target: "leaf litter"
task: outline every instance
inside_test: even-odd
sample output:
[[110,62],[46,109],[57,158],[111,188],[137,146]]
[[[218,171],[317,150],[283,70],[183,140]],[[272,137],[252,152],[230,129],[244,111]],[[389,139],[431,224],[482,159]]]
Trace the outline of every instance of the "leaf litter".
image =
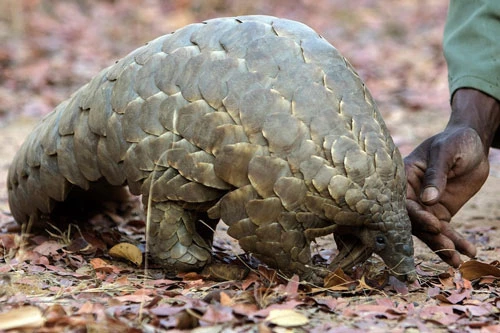
[[[244,267],[251,272],[241,279],[219,282],[197,273],[187,273],[168,278],[157,268],[144,269],[136,266],[131,258],[112,255],[109,251],[99,256],[86,250],[88,246],[66,251],[66,247],[85,233],[85,229],[67,235],[66,241],[54,234],[44,241],[39,237],[36,243],[26,236],[24,245],[20,246],[12,235],[2,245],[3,253],[11,253],[3,258],[0,300],[4,317],[0,317],[0,327],[24,329],[36,326],[43,332],[56,332],[62,329],[76,329],[90,325],[97,328],[111,327],[133,332],[138,329],[185,330],[207,327],[245,332],[253,327],[271,330],[278,328],[313,330],[319,327],[334,331],[355,332],[361,327],[373,327],[374,330],[414,328],[424,332],[432,329],[458,326],[486,331],[496,324],[499,314],[500,297],[498,290],[497,261],[490,264],[469,260],[457,270],[449,268],[444,270],[419,265],[420,281],[408,286],[388,275],[377,261],[350,276],[338,269],[326,279],[325,288],[301,282],[296,275],[288,280],[274,270],[254,262],[252,267]],[[236,256],[231,250],[222,250],[225,245],[220,243],[218,256]],[[414,297],[422,293],[427,296],[419,300]],[[472,280],[465,279],[471,272],[475,272]],[[135,244],[117,242],[129,246],[139,249]],[[26,313],[32,314],[23,320],[18,320]],[[128,229],[126,220],[120,229]],[[123,232],[124,239],[133,233]]]

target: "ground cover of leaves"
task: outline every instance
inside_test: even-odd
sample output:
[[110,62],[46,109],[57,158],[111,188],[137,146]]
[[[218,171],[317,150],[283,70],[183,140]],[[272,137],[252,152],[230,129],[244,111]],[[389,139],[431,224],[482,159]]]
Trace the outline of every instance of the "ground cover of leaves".
[[[4,263],[0,267],[0,299],[1,305],[0,328],[26,329],[30,327],[39,332],[79,331],[111,332],[170,331],[192,330],[198,332],[273,332],[295,331],[300,332],[388,332],[474,331],[493,332],[500,327],[496,323],[500,301],[496,281],[500,276],[500,264],[496,263],[489,264],[470,261],[457,271],[429,262],[421,262],[418,267],[420,278],[418,282],[408,286],[387,275],[380,261],[373,260],[358,270],[353,278],[338,272],[326,289],[300,282],[297,277],[286,279],[273,270],[262,266],[254,266],[245,278],[235,281],[217,281],[217,275],[189,273],[169,278],[159,269],[139,267],[133,264],[133,256],[125,254],[118,259],[109,255],[108,248],[123,241],[143,246],[144,221],[134,214],[125,219],[110,211],[95,216],[84,226],[67,231],[52,229],[49,235],[25,238],[13,231],[0,234]],[[233,266],[243,265],[234,255],[230,241],[221,236],[215,244],[215,253],[222,261],[231,262]],[[2,224],[5,229],[14,231],[18,227],[8,222]],[[328,248],[317,251],[328,259]],[[252,259],[241,256],[243,262],[252,264]]]
[[[499,190],[500,186],[500,160],[496,151],[491,152],[492,173],[482,190],[454,219],[455,227],[476,243],[479,251],[477,261],[469,261],[458,270],[450,269],[417,240],[416,256],[419,281],[408,286],[388,276],[380,260],[372,259],[349,276],[337,271],[324,288],[302,283],[295,277],[285,278],[246,255],[236,256],[238,249],[221,227],[213,251],[219,262],[232,264],[217,271],[169,276],[130,250],[136,248],[143,254],[145,219],[134,199],[129,205],[119,207],[110,203],[103,212],[69,228],[48,228],[49,233],[32,235],[23,234],[9,214],[5,181],[7,168],[13,155],[36,121],[107,65],[150,39],[187,24],[218,16],[261,13],[299,20],[315,28],[348,57],[365,81],[376,99],[396,143],[405,156],[420,142],[444,126],[449,111],[445,61],[442,56],[441,43],[447,3],[428,0],[351,1],[329,0],[266,1],[188,0],[169,2],[156,0],[106,1],[80,0],[61,1],[37,0],[6,0],[0,3],[0,173],[0,331],[19,332],[160,332],[164,331],[235,332],[499,332],[500,235],[497,226],[500,220]],[[328,261],[336,253],[327,237],[312,249],[319,262]],[[230,267],[250,271],[247,276],[231,281],[217,281]],[[115,250],[109,249],[123,243],[131,244]]]

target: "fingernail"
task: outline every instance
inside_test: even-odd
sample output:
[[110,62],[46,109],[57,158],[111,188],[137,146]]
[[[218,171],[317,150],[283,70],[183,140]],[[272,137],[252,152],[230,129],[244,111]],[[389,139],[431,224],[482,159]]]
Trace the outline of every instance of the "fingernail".
[[437,199],[439,194],[438,190],[437,188],[433,186],[428,186],[430,187],[426,187],[422,193],[421,198],[422,201],[425,202],[430,202]]

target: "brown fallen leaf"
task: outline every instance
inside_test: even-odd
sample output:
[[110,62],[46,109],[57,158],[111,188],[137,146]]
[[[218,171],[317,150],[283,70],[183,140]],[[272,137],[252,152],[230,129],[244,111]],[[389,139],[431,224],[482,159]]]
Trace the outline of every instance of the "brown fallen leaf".
[[345,291],[352,290],[357,283],[343,272],[343,271],[340,267],[334,271],[328,274],[324,279],[324,287],[336,291]]
[[438,275],[438,279],[445,289],[451,289],[455,288],[454,271],[453,273],[452,268],[445,272],[444,272]]
[[263,265],[259,265],[258,267],[258,271],[261,277],[262,278],[267,280],[272,283],[284,284],[286,281],[280,277],[277,271],[276,270],[269,267]]
[[425,321],[430,321],[438,323],[441,325],[446,326],[454,323],[461,317],[454,313],[452,306],[439,306],[431,305],[429,306],[425,306],[420,309],[419,313],[419,317]]
[[143,294],[138,294],[134,293],[134,294],[119,296],[114,297],[114,299],[120,302],[125,303],[145,303],[150,302],[153,298],[150,296]]
[[204,268],[201,275],[209,279],[216,281],[220,281],[243,280],[248,274],[250,270],[246,267],[228,264],[218,263],[211,263]]
[[242,287],[241,285],[242,290],[246,290],[260,280],[259,275],[254,272],[250,272],[248,276],[242,281]]
[[491,264],[484,263],[474,260],[470,260],[463,263],[459,268],[459,270],[463,277],[468,280],[474,280],[482,277],[489,276],[500,277],[500,269]]
[[19,237],[17,234],[11,233],[9,234],[0,234],[0,247],[6,250],[18,248],[20,241]]
[[127,260],[133,263],[138,266],[142,265],[143,258],[142,253],[138,247],[132,244],[128,243],[119,243],[112,247],[109,251],[109,255],[113,257]]
[[90,260],[90,264],[96,272],[110,273],[115,272],[119,272],[119,271],[115,266],[108,264],[105,260],[98,258],[93,258]]
[[316,304],[321,305],[327,308],[329,310],[328,311],[332,312],[336,309],[339,302],[338,299],[330,296],[322,297],[318,296],[318,297],[313,298]]
[[285,293],[291,298],[295,297],[298,295],[298,291],[300,284],[300,280],[298,275],[293,275],[291,279],[288,282],[285,288]]
[[15,328],[35,328],[43,326],[45,321],[42,315],[41,310],[36,307],[32,306],[26,306],[17,308],[4,313],[0,314],[0,330],[7,330]]
[[77,253],[90,254],[95,253],[96,249],[96,248],[91,245],[85,238],[81,237],[76,237],[78,238],[73,239],[70,244],[65,247],[64,250],[69,253]]
[[220,301],[221,305],[226,306],[230,306],[234,305],[234,302],[232,298],[225,292],[221,292],[220,295]]
[[265,320],[269,322],[278,326],[285,327],[293,327],[305,325],[309,323],[309,319],[304,315],[291,309],[275,309],[271,310]]
[[43,243],[37,246],[33,249],[33,251],[45,256],[57,255],[59,251],[63,248],[63,244],[61,244],[55,241],[50,240]]
[[474,305],[453,305],[453,309],[459,312],[463,312],[467,314],[468,317],[474,316],[475,317],[483,317],[487,316],[493,312],[494,311],[491,306],[488,305],[490,304],[485,304],[480,306]]
[[403,295],[407,295],[409,292],[408,285],[405,283],[392,276],[390,276],[388,280],[389,280],[389,284],[391,288],[399,294]]
[[486,326],[481,328],[481,333],[492,333],[499,332],[500,330],[500,324],[495,324],[497,325]]
[[449,295],[442,294],[442,293],[436,296],[435,298],[443,302],[452,304],[456,304],[460,303],[465,299],[467,299],[471,297],[471,290],[469,289],[465,289],[463,290],[448,290],[446,293]]
[[365,320],[373,320],[378,318],[395,319],[399,319],[404,317],[408,313],[405,311],[397,309],[392,306],[388,306],[383,304],[361,304],[356,306],[350,307],[346,309],[342,312],[342,315],[348,317],[359,317]]
[[176,321],[175,328],[183,330],[187,330],[192,329],[198,326],[199,326],[199,320],[197,314],[192,311],[192,310],[189,308],[179,313],[178,313],[175,319]]
[[199,318],[200,322],[203,322],[211,325],[223,323],[227,322],[231,322],[234,318],[231,307],[223,306],[219,304],[210,304],[206,309],[205,313]]
[[260,310],[252,314],[253,317],[258,317],[267,318],[269,315],[271,311],[276,310],[285,310],[283,309],[295,311],[292,309],[294,309],[299,305],[303,305],[304,303],[300,301],[294,300],[290,300],[283,303],[278,303],[272,304],[267,307]]

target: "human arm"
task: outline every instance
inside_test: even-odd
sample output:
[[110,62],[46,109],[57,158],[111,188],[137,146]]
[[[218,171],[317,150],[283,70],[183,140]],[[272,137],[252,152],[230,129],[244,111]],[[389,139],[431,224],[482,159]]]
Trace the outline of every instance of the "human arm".
[[459,252],[472,257],[476,252],[475,246],[469,242],[451,227],[451,219],[456,213],[481,187],[488,176],[489,169],[488,154],[490,146],[500,148],[500,134],[498,130],[500,112],[499,108],[500,92],[500,44],[497,39],[500,32],[500,2],[496,0],[451,0],[444,35],[443,48],[448,67],[448,77],[452,110],[448,124],[444,130],[423,142],[405,160],[405,166],[408,179],[407,206],[413,224],[413,233],[439,254],[445,261],[454,266],[460,263]]

